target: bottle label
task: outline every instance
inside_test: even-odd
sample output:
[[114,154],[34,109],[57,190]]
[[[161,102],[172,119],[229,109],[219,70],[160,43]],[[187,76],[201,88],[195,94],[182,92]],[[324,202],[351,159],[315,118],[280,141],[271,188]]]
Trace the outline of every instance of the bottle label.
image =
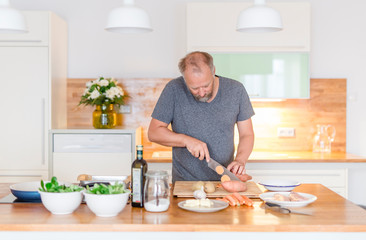
[[133,168],[132,171],[132,181],[133,185],[132,187],[133,191],[132,198],[132,202],[135,202],[140,203],[142,199],[141,192],[141,169],[139,168]]

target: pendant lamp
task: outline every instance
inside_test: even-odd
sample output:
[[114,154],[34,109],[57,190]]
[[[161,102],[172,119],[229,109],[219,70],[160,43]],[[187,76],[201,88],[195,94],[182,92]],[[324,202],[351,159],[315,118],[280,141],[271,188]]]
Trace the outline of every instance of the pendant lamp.
[[10,6],[9,0],[0,0],[0,33],[24,33],[28,32],[25,21],[25,18],[21,12],[11,7]]
[[283,26],[282,25],[282,21],[279,12],[274,9],[269,7],[265,4],[265,0],[254,0],[254,5],[242,11],[239,16],[237,23],[237,31],[242,32],[273,32],[282,30]]
[[107,25],[104,29],[111,32],[122,33],[140,33],[153,31],[152,30],[149,17],[145,10],[134,5],[134,0],[124,0],[124,3],[122,7],[116,8],[109,13]]

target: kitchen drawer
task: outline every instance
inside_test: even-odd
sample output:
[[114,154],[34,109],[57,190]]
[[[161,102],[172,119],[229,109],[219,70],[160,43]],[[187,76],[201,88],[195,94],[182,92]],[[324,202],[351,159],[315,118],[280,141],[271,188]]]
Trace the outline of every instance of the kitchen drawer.
[[81,174],[96,175],[100,175],[104,176],[109,175],[126,175],[126,176],[130,175],[131,169],[131,153],[53,153],[53,159],[51,175],[56,177],[60,180],[67,182],[77,182],[77,177]]
[[273,179],[286,179],[298,181],[302,183],[320,183],[328,187],[342,187],[342,188],[347,186],[347,169],[340,169],[318,170],[307,170],[309,169],[299,170],[292,169],[290,170],[248,170],[248,174],[252,175],[254,181],[259,182],[264,180]]
[[48,171],[17,171],[1,170],[0,173],[0,183],[14,183],[32,181],[40,181],[41,179],[46,180],[48,179]]
[[129,134],[53,134],[53,152],[56,153],[132,153],[132,136]]

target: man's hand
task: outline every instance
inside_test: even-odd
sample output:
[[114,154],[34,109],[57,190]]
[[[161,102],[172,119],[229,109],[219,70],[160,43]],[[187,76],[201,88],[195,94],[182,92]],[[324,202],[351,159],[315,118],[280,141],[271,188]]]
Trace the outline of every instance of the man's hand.
[[195,157],[200,159],[201,160],[206,159],[207,163],[209,161],[210,157],[209,152],[207,146],[207,144],[195,138],[187,136],[187,138],[185,142],[185,145],[188,151]]
[[236,175],[240,180],[245,182],[251,179],[253,178],[251,176],[246,174],[245,166],[246,165],[238,161],[233,161],[228,165],[227,169]]

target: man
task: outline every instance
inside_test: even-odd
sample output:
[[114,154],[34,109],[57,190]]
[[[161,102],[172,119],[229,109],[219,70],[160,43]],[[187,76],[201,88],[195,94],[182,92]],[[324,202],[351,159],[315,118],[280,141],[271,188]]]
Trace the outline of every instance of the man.
[[[154,109],[148,132],[149,140],[163,145],[173,147],[173,166],[172,173],[173,181],[188,181],[205,180],[215,181],[220,180],[220,175],[206,166],[211,157],[225,166],[242,180],[245,180],[245,164],[252,150],[254,142],[254,134],[251,119],[254,113],[251,103],[244,87],[240,82],[220,76],[216,76],[212,56],[204,52],[191,52],[179,62],[179,68],[182,76],[172,80],[166,85]],[[234,161],[234,128],[236,122],[239,134],[239,142],[236,156]],[[167,127],[171,122],[172,130]]]

